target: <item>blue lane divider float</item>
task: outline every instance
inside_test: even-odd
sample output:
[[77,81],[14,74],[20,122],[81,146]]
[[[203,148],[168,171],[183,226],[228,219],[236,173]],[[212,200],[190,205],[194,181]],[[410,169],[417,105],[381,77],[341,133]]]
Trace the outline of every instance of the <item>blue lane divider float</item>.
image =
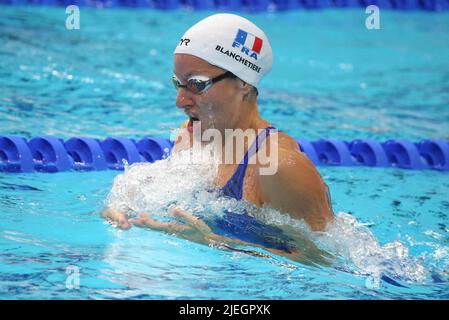
[[142,157],[144,161],[148,162],[152,162],[168,157],[172,148],[173,143],[166,139],[155,137],[150,138],[145,138],[141,140],[137,143],[137,148]]
[[377,5],[380,9],[409,10],[443,11],[449,9],[449,0],[0,0],[0,4],[19,5],[29,4],[34,5],[66,6],[71,5],[97,7],[97,8],[112,7],[124,7],[151,8],[163,10],[175,10],[182,7],[197,10],[245,11],[250,12],[277,11],[301,9],[316,9],[331,8],[354,7],[361,7],[365,8],[370,5]]
[[31,152],[25,139],[18,137],[0,137],[0,171],[19,172],[28,172],[33,171],[35,166]]
[[68,154],[64,146],[64,140],[53,137],[36,137],[27,142],[32,155],[34,164],[34,168],[36,171],[51,172],[65,171],[69,170],[73,168],[73,160]]
[[353,166],[355,162],[352,157],[349,150],[348,145],[343,141],[322,139],[312,143],[317,153],[319,160],[319,164],[332,165]]
[[66,141],[64,145],[66,150],[69,155],[74,161],[74,169],[79,170],[84,170],[88,171],[93,170],[104,170],[108,168],[106,160],[103,149],[101,148],[100,141],[92,138],[75,137]]
[[[73,170],[84,171],[114,169],[122,170],[124,166],[124,159],[129,164],[140,162],[152,162],[166,158],[170,155],[174,143],[167,139],[156,137],[148,137],[137,141],[133,139],[108,137],[104,140],[85,137],[74,137],[65,141],[59,138],[46,136],[35,137],[29,140],[15,136],[0,136],[0,171],[5,172],[55,172]],[[390,140],[383,142],[368,139],[364,140],[343,141],[332,139],[322,139],[315,141],[311,141],[304,139],[296,139],[301,151],[316,165],[341,166],[392,167],[417,170],[426,169],[431,169],[443,171],[449,171],[449,140],[424,140],[416,143],[405,140]]]
[[417,144],[416,143],[418,150],[419,154],[424,158],[426,162],[431,168],[439,170],[449,170],[449,153],[448,142],[443,140],[425,140]]
[[106,158],[106,162],[109,169],[116,169],[120,170],[123,169],[123,158],[130,164],[143,161],[138,151],[134,141],[129,139],[123,138],[108,138],[100,143],[103,150]]
[[389,161],[392,165],[397,166],[402,168],[413,169],[424,169],[429,167],[425,160],[419,153],[417,148],[415,144],[409,141],[401,140],[389,140],[383,144],[384,149],[387,155]]
[[353,140],[348,146],[350,152],[356,162],[367,166],[378,167],[386,167],[390,166],[387,155],[381,143],[377,141],[373,140]]

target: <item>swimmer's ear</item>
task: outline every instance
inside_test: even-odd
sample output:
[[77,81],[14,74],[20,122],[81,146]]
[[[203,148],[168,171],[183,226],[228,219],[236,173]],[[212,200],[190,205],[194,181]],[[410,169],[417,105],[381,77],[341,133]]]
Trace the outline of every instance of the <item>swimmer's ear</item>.
[[241,88],[243,95],[243,101],[245,101],[251,98],[252,94],[252,86],[242,80],[239,81],[241,82],[240,87]]

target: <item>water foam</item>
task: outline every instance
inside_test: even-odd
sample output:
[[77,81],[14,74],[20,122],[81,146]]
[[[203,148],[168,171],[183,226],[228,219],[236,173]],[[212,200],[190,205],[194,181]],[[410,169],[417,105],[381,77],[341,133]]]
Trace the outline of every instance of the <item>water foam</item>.
[[342,260],[341,262],[345,269],[354,273],[369,275],[370,282],[377,283],[380,278],[385,275],[401,281],[417,283],[423,283],[427,281],[429,276],[429,271],[425,265],[425,259],[421,256],[415,257],[409,255],[409,250],[406,245],[398,240],[381,245],[375,236],[367,226],[359,222],[351,214],[340,212],[335,215],[334,222],[330,224],[325,232],[316,235],[317,241],[327,250],[339,256]]
[[214,183],[217,173],[218,163],[213,157],[213,153],[206,147],[203,151],[201,157],[194,156],[191,150],[180,151],[163,160],[152,163],[137,163],[129,166],[125,165],[125,172],[116,176],[111,190],[106,201],[106,205],[116,208],[132,216],[138,213],[145,213],[158,216],[170,216],[171,208],[175,206],[181,208],[199,216],[215,214],[223,214],[223,208],[235,205],[236,200],[220,198]]

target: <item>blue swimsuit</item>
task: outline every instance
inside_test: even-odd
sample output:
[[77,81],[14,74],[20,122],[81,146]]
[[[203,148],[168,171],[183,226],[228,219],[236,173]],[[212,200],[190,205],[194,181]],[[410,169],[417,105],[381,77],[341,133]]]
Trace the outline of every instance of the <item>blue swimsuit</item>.
[[[280,249],[291,253],[289,243],[293,240],[283,234],[281,229],[276,227],[264,224],[255,218],[250,216],[245,209],[243,213],[228,212],[221,218],[216,218],[213,222],[213,228],[215,232],[232,238],[237,238],[243,241],[262,245],[269,248]],[[249,159],[258,152],[259,148],[271,131],[276,129],[273,127],[267,127],[257,137],[246,153],[242,161],[238,166],[234,174],[221,190],[223,196],[234,198],[240,201],[243,197],[243,183]]]

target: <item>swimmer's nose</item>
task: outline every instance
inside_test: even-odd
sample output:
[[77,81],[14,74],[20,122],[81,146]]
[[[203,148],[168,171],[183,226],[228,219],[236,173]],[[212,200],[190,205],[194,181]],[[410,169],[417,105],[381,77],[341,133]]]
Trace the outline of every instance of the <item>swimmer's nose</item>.
[[177,107],[184,109],[191,107],[194,105],[194,101],[192,99],[189,95],[189,91],[188,93],[184,88],[180,88],[179,87],[178,92],[176,99],[176,103]]

